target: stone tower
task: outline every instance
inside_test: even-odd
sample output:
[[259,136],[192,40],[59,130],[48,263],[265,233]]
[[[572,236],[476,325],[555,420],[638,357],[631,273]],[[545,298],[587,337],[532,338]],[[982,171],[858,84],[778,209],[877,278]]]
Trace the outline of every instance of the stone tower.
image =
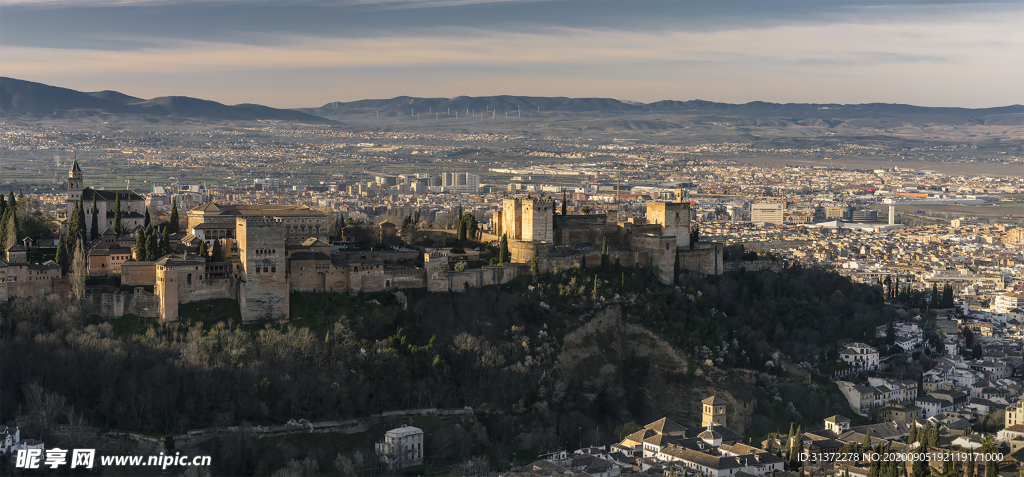
[[449,291],[449,260],[447,254],[440,252],[426,253],[424,257],[428,290],[432,292],[445,292]]
[[77,201],[81,200],[84,187],[82,172],[76,158],[69,172],[67,183],[68,189],[68,195],[67,199],[69,204],[73,204],[70,207]]
[[549,198],[527,198],[522,200],[522,240],[530,242],[553,242],[554,238],[553,220],[554,214],[554,201]]
[[709,425],[722,426],[726,426],[726,400],[714,396],[702,400],[702,427],[708,427]]
[[240,279],[238,294],[239,307],[244,322],[261,321],[280,321],[289,319],[289,285],[286,275],[285,244],[285,227],[280,219],[265,217],[239,217],[235,220],[240,259],[243,268]]
[[647,202],[647,209],[646,218],[649,223],[662,225],[663,229],[662,235],[676,237],[676,243],[678,248],[689,249],[690,219],[690,208],[689,203],[673,202],[652,202]]

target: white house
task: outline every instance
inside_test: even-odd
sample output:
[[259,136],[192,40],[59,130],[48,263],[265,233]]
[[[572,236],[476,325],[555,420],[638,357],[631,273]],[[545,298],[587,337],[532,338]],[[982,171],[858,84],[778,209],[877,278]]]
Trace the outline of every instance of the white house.
[[857,369],[864,370],[876,370],[879,362],[879,354],[877,349],[866,344],[857,342],[850,344],[839,353],[842,360]]
[[423,464],[423,438],[424,434],[422,430],[411,426],[403,425],[400,427],[387,431],[383,440],[376,443],[375,450],[381,461],[390,468],[403,468]]

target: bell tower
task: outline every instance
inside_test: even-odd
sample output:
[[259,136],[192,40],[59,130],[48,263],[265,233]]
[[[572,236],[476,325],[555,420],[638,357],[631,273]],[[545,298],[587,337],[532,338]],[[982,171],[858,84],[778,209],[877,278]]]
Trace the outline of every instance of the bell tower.
[[82,171],[76,158],[69,173],[67,182],[68,188],[68,200],[71,204],[81,199],[83,190],[83,182]]
[[717,426],[715,425],[725,426],[726,422],[726,406],[727,404],[725,400],[716,396],[712,396],[702,401],[702,426]]

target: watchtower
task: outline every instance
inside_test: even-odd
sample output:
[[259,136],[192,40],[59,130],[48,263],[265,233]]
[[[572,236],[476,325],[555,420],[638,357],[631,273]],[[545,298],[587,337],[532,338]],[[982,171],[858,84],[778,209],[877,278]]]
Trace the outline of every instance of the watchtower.
[[239,285],[239,304],[243,322],[288,320],[289,316],[289,285],[286,274],[285,245],[285,228],[281,219],[266,217],[237,217],[236,224],[240,260],[243,268]]

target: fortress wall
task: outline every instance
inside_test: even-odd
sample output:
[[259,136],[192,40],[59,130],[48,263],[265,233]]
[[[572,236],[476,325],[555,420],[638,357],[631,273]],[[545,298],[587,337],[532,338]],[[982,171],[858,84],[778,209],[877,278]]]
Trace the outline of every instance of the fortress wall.
[[679,269],[697,273],[712,274],[722,274],[725,270],[723,262],[724,245],[720,243],[712,243],[702,242],[697,244],[697,248],[686,250],[679,250]]
[[676,238],[671,236],[643,235],[631,235],[630,251],[646,251],[650,257],[650,262],[649,266],[654,269],[659,279],[662,283],[669,284],[673,282],[674,276],[676,252]]
[[154,286],[156,281],[156,269],[155,262],[147,261],[130,261],[122,264],[121,269],[121,281],[122,285],[139,286]]

